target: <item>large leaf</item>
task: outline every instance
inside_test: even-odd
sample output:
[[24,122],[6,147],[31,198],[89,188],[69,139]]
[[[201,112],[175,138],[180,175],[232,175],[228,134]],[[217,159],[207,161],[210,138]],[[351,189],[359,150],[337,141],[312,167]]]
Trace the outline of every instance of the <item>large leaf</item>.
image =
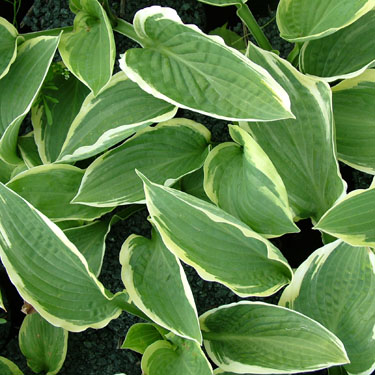
[[80,3],[81,10],[79,10],[74,20],[73,31],[62,35],[59,50],[61,56],[65,64],[74,75],[86,85],[90,88],[94,95],[97,95],[100,90],[108,83],[112,75],[116,51],[113,33],[111,25],[105,11],[97,0],[81,0]]
[[57,158],[61,151],[62,146],[65,140],[71,124],[73,120],[79,111],[85,98],[90,92],[88,88],[65,68],[62,62],[58,63],[52,64],[41,92],[38,102],[33,105],[31,113],[31,117],[35,135],[35,138],[41,158],[44,163],[54,162]]
[[232,138],[236,143],[230,142],[222,143],[211,151],[204,164],[204,186],[206,194],[214,203],[227,212],[241,220],[257,232],[267,237],[279,236],[289,232],[299,232],[298,228],[293,222],[292,212],[289,207],[286,189],[278,173],[269,158],[249,134],[237,126],[230,126],[229,131]]
[[120,254],[120,262],[122,266],[121,276],[126,289],[134,304],[156,323],[182,337],[194,340],[201,345],[202,339],[194,299],[183,269],[178,259],[165,246],[158,232],[153,230],[151,241],[143,236],[131,235],[123,244]]
[[16,154],[16,149],[18,133],[20,125],[24,117],[29,110],[43,82],[57,47],[60,37],[41,36],[24,42],[18,49],[17,58],[11,66],[7,75],[0,80],[0,158],[13,164],[21,163]]
[[141,176],[144,182],[146,201],[149,213],[164,242],[168,249],[186,263],[194,267],[203,279],[222,283],[240,296],[258,295],[260,296],[272,294],[289,282],[291,275],[291,270],[279,250],[268,241],[253,231],[242,222],[215,206],[185,193],[153,183]]
[[216,36],[209,36],[203,33],[195,26],[183,24],[181,20],[173,9],[155,6],[137,11],[134,20],[135,31],[142,41],[144,49],[131,49],[127,51],[120,61],[120,66],[131,79],[136,82],[146,91],[157,97],[184,108],[217,118],[231,120],[268,121],[283,118],[291,118],[290,105],[288,95],[272,78],[265,70],[254,64],[237,50],[227,47],[222,39]]
[[173,119],[166,122],[160,123],[156,127],[144,129],[118,147],[109,151],[98,158],[87,168],[77,195],[73,201],[93,206],[104,207],[116,206],[120,204],[139,203],[144,201],[143,184],[135,172],[136,168],[156,182],[169,185],[188,173],[201,167],[208,153],[208,143],[210,139],[210,132],[202,125],[188,119]]
[[95,221],[95,222],[84,225],[78,227],[65,229],[64,233],[67,237],[77,248],[86,259],[90,270],[98,277],[101,271],[105,250],[105,241],[110,229],[110,223],[107,221]]
[[4,357],[0,356],[0,373],[3,375],[23,375],[23,373],[18,367],[18,366],[11,361]]
[[292,109],[296,116],[296,120],[282,120],[269,123],[240,123],[242,127],[250,133],[272,161],[284,183],[288,194],[289,202],[296,216],[300,218],[312,217],[314,221],[318,220],[344,192],[345,184],[340,175],[336,156],[333,129],[333,119],[331,99],[331,91],[328,84],[317,79],[307,77],[300,73],[289,63],[270,52],[264,51],[251,44],[248,52],[252,60],[267,69],[274,78],[288,91],[292,101]]
[[259,302],[242,301],[217,308],[204,313],[200,319],[205,348],[209,356],[221,369],[238,373],[264,374],[271,373],[284,374],[311,371],[349,362],[342,342],[333,334],[320,324],[306,316],[291,310],[277,306]]
[[8,72],[11,65],[16,58],[17,52],[17,39],[18,33],[15,27],[4,18],[0,17],[0,79],[4,77]]
[[373,36],[375,33],[375,8],[351,25],[338,31],[332,35],[318,40],[310,41],[304,44],[301,50],[300,57],[300,67],[302,72],[312,75],[318,76],[329,82],[339,79],[354,77],[362,72],[375,61],[375,39]]
[[287,40],[297,42],[316,39],[332,34],[341,29],[351,24],[368,12],[375,6],[375,0],[359,0],[355,1],[351,0],[313,0],[281,0],[278,6],[276,18],[281,37]]
[[279,303],[309,316],[322,324],[337,336],[344,344],[351,363],[344,366],[350,374],[370,375],[375,367],[375,339],[374,335],[375,315],[375,254],[367,247],[353,247],[339,240],[335,241],[317,250],[297,269],[292,282],[284,291]]
[[84,171],[79,168],[70,165],[54,164],[48,164],[35,167],[18,175],[8,182],[7,186],[14,191],[19,194],[52,220],[56,221],[73,220],[92,220],[101,216],[105,213],[111,210],[111,208],[103,208],[91,207],[84,205],[70,203],[74,196],[77,192],[84,174]]
[[332,89],[333,93],[333,107],[335,122],[337,151],[339,159],[345,163],[357,169],[371,174],[375,174],[375,107],[375,69],[369,69],[358,77],[343,81]]
[[157,99],[140,89],[138,85],[129,80],[122,71],[113,76],[110,82],[98,96],[88,95],[82,105],[81,109],[71,125],[58,160],[68,162],[84,159],[97,154],[112,146],[152,123],[171,119],[178,109],[164,101]]
[[143,373],[149,375],[174,375],[178,374],[183,375],[187,374],[202,375],[212,375],[212,368],[198,344],[193,341],[181,338],[170,333],[167,337],[169,341],[159,340],[148,347],[143,355],[141,365]]
[[22,354],[26,357],[28,366],[36,373],[44,372],[48,375],[54,375],[60,370],[65,360],[67,350],[68,332],[62,328],[53,326],[44,319],[38,314],[38,313],[27,315],[24,319],[19,332],[19,344]]
[[16,287],[20,295],[38,311],[42,317],[52,324],[73,331],[82,331],[89,327],[96,328],[101,328],[108,324],[110,320],[118,317],[122,311],[120,305],[126,304],[126,294],[120,293],[114,296],[107,290],[103,286],[89,270],[86,260],[58,227],[21,197],[0,183],[0,252],[1,260],[12,282]]
[[330,209],[326,213],[314,227],[345,241],[354,246],[370,246],[375,247],[375,185],[366,190],[355,190],[348,194],[345,198],[341,200]]

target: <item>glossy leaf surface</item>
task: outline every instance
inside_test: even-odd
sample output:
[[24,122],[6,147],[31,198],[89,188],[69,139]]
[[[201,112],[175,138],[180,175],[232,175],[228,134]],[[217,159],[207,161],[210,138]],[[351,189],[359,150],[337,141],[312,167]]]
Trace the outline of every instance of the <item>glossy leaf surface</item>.
[[286,261],[277,248],[237,219],[215,206],[206,202],[176,190],[152,183],[143,176],[144,186],[147,206],[153,222],[169,250],[186,263],[194,267],[202,278],[209,281],[215,281],[223,284],[240,296],[259,295],[259,296],[272,294],[290,281],[291,271]]
[[367,247],[354,247],[339,240],[335,241],[317,250],[297,269],[293,281],[284,291],[280,300],[281,304],[304,314],[321,323],[338,337],[344,344],[351,363],[344,366],[348,374],[359,374],[368,375],[373,372],[375,365],[375,339],[373,333],[373,328],[375,324],[375,254]]
[[290,104],[288,95],[270,76],[266,71],[250,61],[239,52],[226,46],[222,39],[216,36],[209,36],[203,33],[195,26],[183,24],[176,12],[172,9],[155,6],[138,11],[134,20],[135,31],[141,39],[144,48],[127,50],[120,62],[120,67],[131,79],[139,84],[141,88],[155,96],[178,106],[217,118],[231,120],[268,121],[283,118],[289,118],[294,117],[289,110]]
[[201,327],[206,350],[211,359],[224,370],[239,373],[263,374],[272,373],[297,373],[303,371],[316,370],[349,362],[343,345],[337,337],[317,322],[299,313],[273,305],[257,302],[245,301],[222,306],[204,313],[200,318]]

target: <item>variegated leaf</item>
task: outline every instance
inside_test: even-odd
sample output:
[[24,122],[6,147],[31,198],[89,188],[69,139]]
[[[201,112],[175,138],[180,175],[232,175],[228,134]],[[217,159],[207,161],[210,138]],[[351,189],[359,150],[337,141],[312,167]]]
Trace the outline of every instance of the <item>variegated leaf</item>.
[[11,65],[16,58],[17,52],[17,41],[18,33],[15,27],[4,18],[0,17],[0,79],[4,77],[8,72]]

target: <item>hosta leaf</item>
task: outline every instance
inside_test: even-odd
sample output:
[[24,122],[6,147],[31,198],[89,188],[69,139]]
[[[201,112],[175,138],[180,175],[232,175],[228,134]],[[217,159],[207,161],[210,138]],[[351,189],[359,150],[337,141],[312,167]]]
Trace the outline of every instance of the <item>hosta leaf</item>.
[[66,69],[62,62],[58,63],[52,64],[38,101],[32,108],[32,120],[36,141],[40,155],[44,163],[54,162],[60,153],[71,124],[73,120],[79,111],[84,100],[90,91],[86,86]]
[[82,331],[89,327],[96,328],[101,328],[108,324],[110,320],[118,317],[122,311],[120,307],[126,304],[126,294],[122,293],[112,296],[89,270],[86,260],[58,227],[21,197],[0,183],[0,252],[1,260],[6,269],[10,279],[17,289],[20,295],[38,311],[42,317],[52,324],[71,331]]
[[157,341],[148,347],[143,355],[141,365],[143,373],[150,375],[157,375],[161,374],[166,375],[174,375],[179,374],[183,375],[187,374],[202,375],[212,375],[212,369],[210,364],[206,358],[200,347],[196,342],[178,337],[170,333],[167,337],[169,341],[161,340]]
[[203,3],[205,3],[216,6],[220,6],[239,5],[245,4],[248,1],[246,0],[197,0]]
[[348,165],[360,170],[371,174],[375,174],[375,108],[374,104],[375,98],[375,69],[369,69],[358,77],[343,81],[332,89],[333,93],[333,108],[335,121],[336,139],[338,158]]
[[23,375],[23,373],[18,367],[18,366],[11,361],[4,357],[0,356],[0,373],[3,375]]
[[44,319],[38,314],[38,313],[27,315],[24,319],[19,332],[19,344],[22,354],[26,357],[28,366],[36,373],[44,372],[48,375],[54,375],[60,370],[65,360],[67,350],[68,332],[62,328],[53,326]]
[[375,186],[366,190],[355,190],[350,193],[328,210],[316,225],[316,228],[343,240],[354,246],[368,246],[375,247]]
[[30,168],[43,164],[42,163],[34,137],[34,131],[27,134],[18,138],[18,147],[23,160],[29,169]]
[[7,182],[10,180],[12,173],[15,168],[15,166],[7,163],[0,159],[0,182],[5,184]]
[[135,305],[157,324],[183,337],[194,340],[200,344],[202,341],[194,299],[183,269],[179,261],[165,246],[159,234],[154,229],[151,240],[137,235],[130,235],[123,245],[120,254],[120,262],[122,266],[121,277],[129,296]]
[[[24,117],[31,107],[31,105],[39,90],[47,73],[59,41],[59,37],[40,36],[24,42],[18,49],[17,58],[11,66],[7,75],[0,80],[0,157],[4,160],[17,165],[20,161],[16,154],[16,149],[19,127]],[[23,82],[27,82],[27,84],[20,84]]]
[[317,250],[297,269],[292,282],[284,291],[280,300],[281,304],[298,311],[321,323],[338,337],[344,344],[351,363],[344,366],[350,374],[370,375],[375,367],[375,339],[374,335],[375,315],[375,254],[367,247],[354,247],[339,240],[335,241]]
[[237,126],[232,125],[228,128],[232,138],[235,142],[225,142],[216,147],[211,151],[204,164],[204,186],[206,194],[216,205],[245,223],[257,232],[267,237],[279,236],[289,232],[299,232],[298,228],[293,222],[292,212],[289,207],[286,189],[278,173],[269,158],[248,133]]
[[223,370],[238,373],[264,374],[271,373],[295,373],[316,370],[349,362],[343,345],[339,339],[324,327],[315,321],[299,313],[277,306],[259,302],[242,301],[217,308],[204,313],[200,318],[200,322],[206,351],[211,359]]
[[335,0],[317,0],[313,1],[307,0],[281,0],[278,6],[276,19],[281,37],[287,40],[297,42],[322,38],[348,26],[371,10],[375,5],[375,0],[359,0],[355,1],[349,0],[340,0],[340,3]]
[[4,18],[0,17],[0,79],[4,77],[8,72],[11,65],[16,58],[17,52],[17,39],[18,33],[15,27]]
[[253,231],[242,222],[215,206],[185,193],[153,183],[142,176],[148,210],[155,225],[168,249],[186,263],[194,267],[203,279],[222,283],[240,296],[258,295],[260,296],[272,294],[289,282],[291,275],[291,270],[279,250],[268,241]]
[[98,277],[100,273],[103,261],[105,250],[105,241],[110,229],[110,223],[103,221],[97,221],[78,227],[65,229],[64,233],[67,237],[77,248],[84,256],[86,259],[90,270]]
[[291,118],[290,105],[288,95],[270,76],[265,70],[254,64],[237,50],[227,47],[222,39],[216,36],[209,36],[203,33],[195,26],[183,24],[181,20],[173,9],[154,6],[137,11],[134,20],[135,31],[142,40],[143,48],[127,50],[120,62],[120,66],[131,79],[136,82],[146,91],[157,97],[184,108],[217,118],[231,120],[255,120],[268,121],[283,118]]
[[161,123],[155,127],[144,129],[118,147],[109,151],[98,158],[87,168],[77,195],[74,199],[75,202],[101,207],[108,207],[124,204],[144,202],[144,195],[142,183],[134,171],[137,169],[144,173],[158,183],[170,185],[184,175],[201,167],[208,153],[208,143],[210,139],[210,132],[202,125],[188,119],[174,119]]
[[97,95],[100,90],[108,83],[112,75],[115,58],[115,43],[111,25],[105,11],[97,0],[80,0],[81,10],[75,15],[73,31],[62,35],[59,50],[61,56],[65,64],[74,75],[86,85],[90,88],[94,95]]
[[224,41],[227,46],[234,48],[240,51],[245,51],[246,49],[246,42],[244,38],[231,30],[227,28],[227,24],[224,24],[224,25],[213,30],[209,32],[209,35],[217,35],[223,38]]
[[375,8],[354,23],[347,27],[338,31],[332,35],[321,39],[308,42],[304,44],[301,50],[299,64],[302,71],[308,74],[318,76],[329,82],[339,79],[354,77],[361,73],[375,61],[375,39],[372,37],[375,33]]
[[204,182],[204,177],[203,168],[201,168],[196,171],[185,176],[180,180],[180,190],[188,194],[211,203],[205,192],[203,184]]
[[56,221],[73,220],[92,220],[111,210],[111,208],[105,208],[89,207],[85,205],[75,204],[69,203],[77,192],[84,174],[84,171],[76,167],[70,165],[54,164],[48,164],[35,167],[18,175],[8,182],[7,186],[27,200],[52,220]]
[[164,339],[163,338],[157,329],[153,324],[147,323],[137,323],[132,325],[128,331],[125,340],[122,345],[120,349],[130,349],[139,353],[143,354],[147,348],[156,341]]
[[296,216],[300,218],[312,217],[314,221],[318,220],[344,192],[345,184],[340,175],[335,150],[333,131],[333,120],[331,98],[331,91],[328,84],[317,79],[307,77],[300,73],[289,63],[270,52],[264,51],[251,44],[248,53],[253,61],[267,69],[274,78],[288,91],[292,101],[292,109],[296,116],[296,120],[282,120],[269,123],[241,123],[241,127],[248,131],[266,153],[276,168],[284,183],[288,194],[289,202]]
[[157,99],[140,89],[138,85],[129,80],[121,71],[113,76],[110,82],[100,94],[95,97],[91,94],[84,101],[81,109],[71,125],[58,160],[68,162],[84,159],[97,154],[103,151],[130,136],[138,130],[142,129],[154,122],[158,122],[170,119],[175,115],[177,108],[164,101]]

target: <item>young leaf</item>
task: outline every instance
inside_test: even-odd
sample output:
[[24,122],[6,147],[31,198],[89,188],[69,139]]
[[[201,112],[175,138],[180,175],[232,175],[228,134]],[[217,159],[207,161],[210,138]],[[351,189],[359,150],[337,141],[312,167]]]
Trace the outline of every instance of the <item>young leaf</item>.
[[211,151],[204,164],[204,186],[207,196],[219,207],[239,219],[257,232],[267,237],[279,236],[289,232],[299,232],[298,228],[293,222],[292,212],[289,207],[286,189],[278,173],[267,155],[248,133],[237,126],[229,125],[229,131],[232,138],[236,143],[230,142],[222,143]]
[[147,206],[152,219],[164,242],[168,249],[186,263],[194,267],[203,279],[222,283],[240,296],[244,297],[252,295],[262,296],[269,295],[274,293],[289,282],[292,272],[286,261],[278,249],[261,236],[254,232],[242,222],[213,205],[179,191],[153,183],[139,173],[143,181]]
[[72,202],[80,203],[100,207],[109,207],[124,204],[145,202],[142,182],[136,174],[135,168],[144,173],[158,183],[170,185],[184,175],[201,167],[208,153],[208,146],[210,139],[210,132],[202,125],[188,119],[173,119],[159,124],[153,128],[149,127],[139,132],[120,146],[107,152],[98,158],[87,168],[77,195]]
[[141,88],[155,96],[178,106],[217,118],[229,120],[268,121],[284,118],[293,118],[288,95],[265,70],[254,64],[238,51],[226,46],[221,37],[205,35],[195,26],[183,24],[181,20],[173,9],[154,6],[137,11],[134,20],[135,31],[142,40],[143,49],[128,49],[120,61],[120,67],[131,79],[139,84]]
[[31,115],[34,130],[35,138],[41,158],[45,164],[55,161],[60,153],[72,121],[78,113],[85,98],[90,92],[86,86],[72,74],[69,74],[63,63],[59,62],[60,63],[52,64],[45,83],[42,88],[41,97],[47,95],[52,97],[58,102],[51,102],[51,100],[47,100],[49,111],[50,109],[51,122],[47,118],[47,107],[44,101],[40,100],[33,104]]
[[28,301],[40,314],[44,318],[52,324],[74,332],[82,331],[89,327],[96,328],[101,328],[120,315],[122,306],[126,304],[127,297],[125,293],[120,293],[112,296],[89,270],[86,260],[58,227],[21,197],[0,183],[0,252],[1,260],[11,280],[24,300]]
[[84,205],[70,203],[74,196],[77,192],[84,174],[84,171],[79,168],[70,165],[56,164],[47,164],[32,168],[18,175],[8,182],[7,186],[24,198],[52,220],[56,221],[73,220],[94,220],[113,208],[104,208],[91,207]]
[[153,123],[171,119],[178,109],[164,101],[157,99],[140,89],[138,85],[128,79],[122,71],[113,76],[109,84],[95,98],[93,94],[88,95],[82,105],[81,109],[71,125],[57,161],[70,162],[85,159],[101,152],[130,136],[139,130]]
[[242,301],[217,308],[204,313],[200,318],[200,322],[206,351],[213,362],[223,370],[238,373],[264,374],[269,373],[295,373],[316,370],[349,362],[343,345],[337,337],[317,322],[299,313],[281,307],[260,302]]
[[120,262],[122,266],[122,280],[129,295],[134,304],[156,323],[182,337],[194,340],[200,344],[202,340],[194,298],[182,267],[178,259],[165,246],[158,232],[154,230],[151,240],[141,236],[131,235],[123,244],[120,254]]
[[[42,36],[25,41],[18,49],[17,58],[11,66],[7,75],[0,80],[0,155],[3,160],[11,164],[17,164],[21,161],[16,154],[17,143],[19,127],[24,117],[29,110],[42,84],[47,73],[58,44],[60,37]],[[19,83],[25,82],[25,84]]]
[[305,43],[301,49],[299,64],[302,72],[320,77],[326,81],[331,82],[339,79],[350,78],[359,75],[373,63],[375,62],[375,40],[373,36],[375,33],[375,9],[373,9],[349,26],[342,29],[327,37]]
[[375,254],[367,247],[354,247],[339,240],[335,241],[317,250],[297,269],[292,282],[284,291],[279,303],[307,315],[322,324],[337,336],[344,344],[351,363],[344,366],[348,373],[355,374],[370,375],[375,367],[375,339],[374,335],[375,315]]
[[368,246],[375,247],[375,186],[366,190],[356,190],[351,192],[344,198],[336,203],[332,208],[328,210],[316,225],[315,228],[337,237],[354,246]]
[[62,328],[53,326],[44,319],[37,313],[27,315],[24,319],[19,332],[19,346],[22,353],[26,358],[28,366],[36,373],[44,372],[48,375],[53,375],[58,373],[64,363],[67,351],[68,332]]
[[242,127],[250,133],[271,160],[283,180],[288,194],[289,202],[296,216],[300,218],[312,217],[316,221],[325,213],[344,192],[346,186],[340,175],[335,150],[335,145],[333,131],[333,119],[330,88],[328,84],[317,79],[307,77],[296,70],[291,64],[275,55],[250,44],[248,54],[253,61],[267,69],[274,78],[289,92],[292,102],[292,109],[296,116],[296,120],[282,120],[269,123],[240,123]]
[[147,348],[142,358],[141,366],[144,373],[148,375],[157,375],[161,374],[165,375],[188,374],[188,373],[196,375],[212,375],[212,368],[199,346],[195,341],[187,340],[171,334],[170,333],[167,337],[169,341],[161,340],[155,342]]
[[276,21],[282,38],[294,42],[298,42],[322,38],[348,26],[371,10],[375,5],[375,0],[359,0],[355,1],[349,0],[340,0],[340,3],[335,0],[281,0],[277,9]]
[[148,346],[159,340],[163,340],[162,336],[154,325],[149,323],[136,323],[130,327],[127,333],[125,340],[122,345],[120,349],[129,349],[137,352],[143,354]]
[[116,54],[114,37],[111,25],[105,11],[97,0],[81,0],[80,4],[81,8],[75,17],[73,31],[62,35],[59,50],[61,56],[68,69],[92,91],[94,96],[108,83],[111,78]]
[[36,166],[43,164],[39,155],[37,146],[35,142],[34,135],[33,131],[25,135],[18,138],[18,147],[23,160],[28,168],[32,168]]
[[4,18],[0,17],[0,79],[4,77],[8,72],[11,65],[16,58],[17,52],[17,41],[18,33],[15,27]]
[[77,248],[86,259],[90,270],[98,277],[101,271],[105,250],[105,241],[110,229],[110,223],[103,221],[95,221],[95,222],[84,225],[78,227],[65,229],[64,233],[67,237]]
[[0,373],[3,375],[23,375],[23,373],[18,367],[18,366],[11,361],[4,357],[0,356]]
[[338,158],[342,161],[350,166],[370,174],[375,174],[375,128],[374,124],[375,112],[374,100],[375,96],[375,69],[369,69],[358,77],[343,81],[332,88],[333,96],[333,108],[335,121],[336,139]]

